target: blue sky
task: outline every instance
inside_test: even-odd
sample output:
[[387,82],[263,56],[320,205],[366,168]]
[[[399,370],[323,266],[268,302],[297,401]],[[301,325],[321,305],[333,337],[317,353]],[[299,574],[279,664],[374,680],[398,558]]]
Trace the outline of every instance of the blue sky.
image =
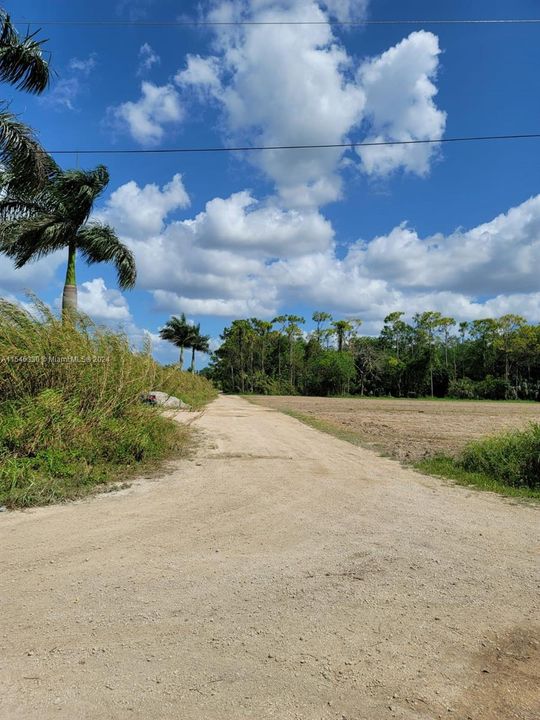
[[[135,291],[119,294],[112,268],[79,264],[80,306],[98,321],[123,325],[136,343],[147,330],[153,337],[170,314],[184,311],[214,338],[233,317],[295,312],[309,316],[316,308],[363,319],[365,332],[376,332],[388,311],[435,309],[463,320],[518,311],[532,321],[540,322],[540,297],[536,270],[540,256],[539,140],[381,149],[361,154],[328,150],[254,154],[78,156],[82,168],[106,163],[112,183],[97,209],[97,218],[110,222],[136,253],[140,280]],[[11,107],[36,129],[46,149],[157,148],[235,144],[287,144],[536,132],[540,127],[540,98],[536,70],[540,63],[539,26],[418,26],[367,26],[351,29],[302,26],[223,28],[43,26],[57,76],[47,94],[39,99],[1,88]],[[6,2],[16,20],[170,20],[188,18],[261,20],[411,18],[536,17],[534,0],[499,1],[447,2],[372,0],[219,0],[204,4],[163,0],[70,1],[18,0],[15,7]],[[61,292],[65,259],[59,254],[17,273],[5,258],[0,259],[1,294],[17,298],[28,287],[54,306]],[[155,354],[162,361],[171,361],[174,352],[156,341]],[[65,167],[75,166],[76,156],[57,157]]]

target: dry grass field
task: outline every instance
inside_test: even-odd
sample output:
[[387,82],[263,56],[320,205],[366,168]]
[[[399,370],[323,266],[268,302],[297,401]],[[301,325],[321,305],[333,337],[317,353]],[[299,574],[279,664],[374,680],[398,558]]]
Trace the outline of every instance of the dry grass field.
[[348,440],[356,439],[358,443],[375,449],[384,454],[404,462],[414,462],[439,454],[455,455],[471,440],[511,429],[525,427],[529,421],[540,422],[540,404],[526,403],[475,401],[450,401],[366,398],[328,398],[285,396],[260,396],[252,399],[256,403],[301,417],[308,416],[311,420],[336,431]]

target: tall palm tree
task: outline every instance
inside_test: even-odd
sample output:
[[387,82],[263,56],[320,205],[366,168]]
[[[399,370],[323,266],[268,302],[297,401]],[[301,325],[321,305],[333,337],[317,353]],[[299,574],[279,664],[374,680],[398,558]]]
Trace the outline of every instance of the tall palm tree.
[[[50,70],[49,65],[43,54],[43,41],[36,40],[36,34],[27,34],[23,37],[19,36],[12,24],[8,14],[0,7],[0,82],[6,82],[24,91],[36,94],[42,93],[48,86],[50,78]],[[9,167],[20,184],[33,185],[44,181],[51,171],[50,159],[42,150],[31,130],[18,120],[16,116],[8,111],[5,103],[0,103],[0,163]]]
[[182,371],[184,360],[184,351],[186,347],[191,347],[191,343],[195,336],[195,327],[187,321],[185,314],[183,313],[179,316],[173,316],[168,320],[160,331],[161,338],[170,342],[180,349],[179,359],[179,367]]
[[315,336],[319,345],[321,345],[321,341],[323,334],[322,326],[325,322],[332,321],[332,314],[322,311],[315,311],[312,316],[312,319],[316,324]]
[[333,321],[332,325],[333,331],[337,338],[338,352],[342,352],[344,348],[347,336],[353,329],[354,327],[352,323],[346,320]]
[[195,370],[195,359],[197,351],[205,353],[209,353],[209,336],[201,335],[200,332],[200,324],[196,324],[194,334],[192,338],[190,346],[192,350],[192,354],[190,370],[193,373]]
[[295,342],[301,334],[300,324],[305,324],[305,320],[302,316],[292,315],[286,315],[287,323],[285,330],[288,337],[289,351],[289,382],[292,387],[294,384],[294,374],[293,351]]
[[123,289],[129,289],[135,284],[136,272],[134,257],[129,249],[121,243],[113,229],[107,225],[89,220],[94,203],[108,185],[109,174],[106,168],[101,165],[92,171],[80,170],[58,171],[38,190],[25,192],[6,185],[5,196],[0,199],[0,251],[14,259],[16,268],[20,268],[32,261],[64,248],[68,248],[68,259],[62,306],[64,318],[77,309],[76,258],[78,251],[88,264],[103,262],[113,262],[116,267],[119,286]]

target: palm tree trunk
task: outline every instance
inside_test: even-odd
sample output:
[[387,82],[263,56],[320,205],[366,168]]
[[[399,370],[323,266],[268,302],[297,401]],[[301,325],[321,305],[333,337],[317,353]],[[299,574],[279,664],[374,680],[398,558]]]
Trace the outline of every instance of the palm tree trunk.
[[192,349],[192,354],[190,370],[193,374],[195,370],[195,356],[196,352],[194,346]]
[[289,338],[289,362],[290,370],[289,375],[290,385],[292,388],[294,379],[293,370],[293,349],[292,334]]
[[64,321],[71,315],[77,312],[77,297],[76,274],[76,247],[75,243],[70,243],[69,248],[68,259],[65,283],[62,301],[62,314]]
[[182,370],[183,370],[184,360],[184,347],[182,346],[180,347],[179,362],[179,369]]

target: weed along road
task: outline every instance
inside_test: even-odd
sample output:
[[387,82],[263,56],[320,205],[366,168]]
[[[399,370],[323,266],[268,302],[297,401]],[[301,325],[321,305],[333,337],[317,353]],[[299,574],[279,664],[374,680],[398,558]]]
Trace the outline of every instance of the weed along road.
[[530,720],[540,717],[539,684],[538,507],[454,486],[414,473],[395,462],[311,429],[292,418],[234,397],[220,396],[196,423],[202,438],[197,457],[176,463],[172,473],[134,483],[129,489],[70,504],[0,515],[2,562],[2,603],[0,716],[3,720],[58,719],[223,720],[318,719],[360,720],[436,718]]

